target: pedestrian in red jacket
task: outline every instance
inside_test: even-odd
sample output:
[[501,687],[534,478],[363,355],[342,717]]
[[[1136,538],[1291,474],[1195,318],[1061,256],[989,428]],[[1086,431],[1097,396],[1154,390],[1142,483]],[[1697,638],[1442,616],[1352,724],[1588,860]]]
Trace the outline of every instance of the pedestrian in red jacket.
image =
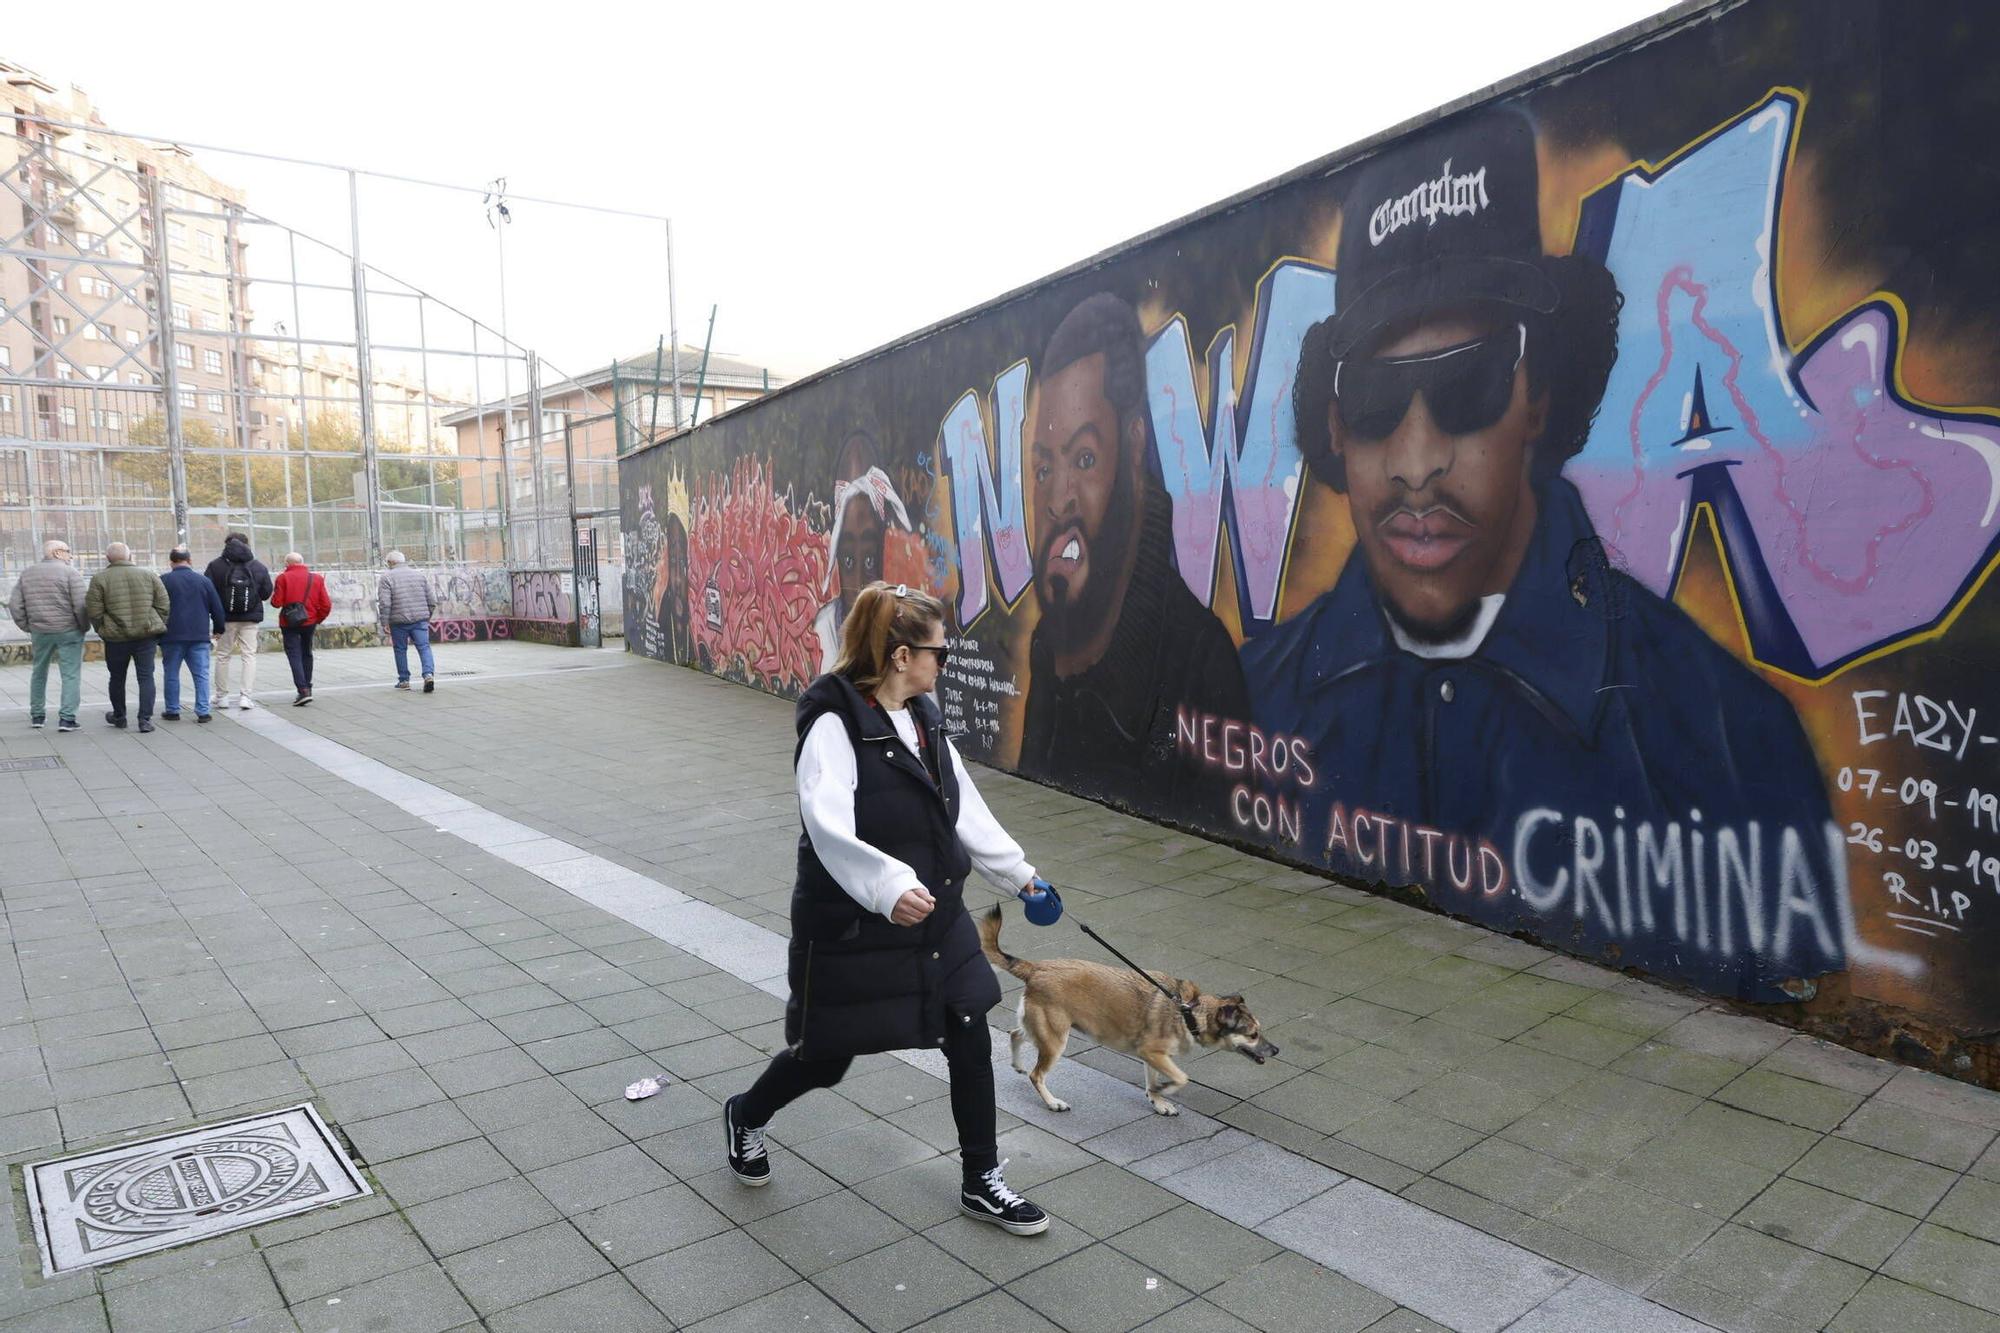
[[323,576],[310,572],[301,554],[294,552],[286,555],[284,568],[274,582],[270,603],[279,608],[278,619],[297,694],[293,706],[307,705],[312,698],[313,648],[316,627],[331,613],[331,600]]

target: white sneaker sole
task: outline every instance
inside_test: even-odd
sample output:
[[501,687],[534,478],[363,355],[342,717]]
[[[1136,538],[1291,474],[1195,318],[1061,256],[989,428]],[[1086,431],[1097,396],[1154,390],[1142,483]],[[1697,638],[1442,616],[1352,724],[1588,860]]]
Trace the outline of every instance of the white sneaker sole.
[[965,1202],[962,1197],[960,1210],[969,1217],[995,1225],[1016,1235],[1027,1236],[1040,1234],[1048,1230],[1052,1220],[1046,1213],[1037,1223],[1015,1223]]

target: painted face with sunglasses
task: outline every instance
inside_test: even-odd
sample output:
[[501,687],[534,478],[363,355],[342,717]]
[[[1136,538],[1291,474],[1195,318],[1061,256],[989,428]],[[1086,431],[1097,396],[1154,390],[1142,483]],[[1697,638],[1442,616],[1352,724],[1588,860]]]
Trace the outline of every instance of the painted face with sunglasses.
[[1536,504],[1531,482],[1534,449],[1547,419],[1547,392],[1530,396],[1526,360],[1530,354],[1525,327],[1508,315],[1472,306],[1435,310],[1386,329],[1339,362],[1327,422],[1333,452],[1342,459],[1352,518],[1374,585],[1406,632],[1416,638],[1442,642],[1456,636],[1476,614],[1481,598],[1510,587],[1536,525]]

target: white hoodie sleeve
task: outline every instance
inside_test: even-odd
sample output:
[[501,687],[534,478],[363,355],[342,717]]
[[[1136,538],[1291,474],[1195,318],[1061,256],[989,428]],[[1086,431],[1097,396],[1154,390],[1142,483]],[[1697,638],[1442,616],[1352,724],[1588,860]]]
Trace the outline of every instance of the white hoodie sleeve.
[[947,740],[958,781],[960,808],[956,828],[959,837],[980,873],[997,886],[1011,892],[1024,887],[1036,874],[1034,867],[1027,862],[1022,848],[1001,826],[992,814],[974,784],[970,772],[954,746]]
[[854,749],[841,719],[831,712],[818,717],[808,733],[796,765],[796,783],[803,824],[816,854],[829,874],[863,908],[887,917],[904,892],[923,885],[910,866],[857,838],[854,805],[858,776]]

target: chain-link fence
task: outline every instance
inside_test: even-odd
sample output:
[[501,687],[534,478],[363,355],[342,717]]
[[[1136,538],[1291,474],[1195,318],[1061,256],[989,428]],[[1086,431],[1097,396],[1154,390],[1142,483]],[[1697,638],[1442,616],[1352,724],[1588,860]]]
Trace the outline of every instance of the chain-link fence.
[[[442,299],[365,264],[355,174],[349,171],[350,232],[343,247],[261,215],[182,153],[99,129],[21,114],[0,143],[0,596],[50,538],[64,538],[89,566],[112,540],[130,544],[140,562],[162,566],[177,540],[206,558],[230,531],[244,531],[268,558],[297,550],[317,567],[376,566],[390,549],[421,565],[548,569],[570,565],[572,507],[616,510],[615,443],[577,459],[575,497],[563,438],[568,417],[607,413],[612,404],[590,389],[572,388],[559,406],[546,403],[543,385],[569,381],[527,348]],[[598,538],[616,550],[615,530]]]

